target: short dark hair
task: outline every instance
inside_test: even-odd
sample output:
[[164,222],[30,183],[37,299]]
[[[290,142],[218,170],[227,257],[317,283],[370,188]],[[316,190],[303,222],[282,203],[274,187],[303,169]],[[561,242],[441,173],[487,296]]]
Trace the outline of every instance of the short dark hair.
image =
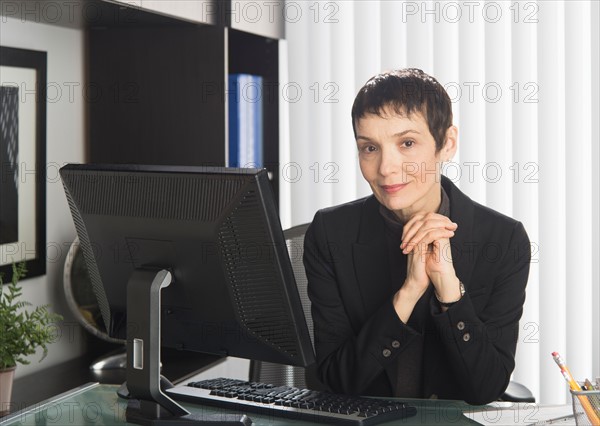
[[352,127],[356,138],[356,122],[367,114],[383,115],[386,108],[390,108],[395,113],[409,116],[415,111],[421,113],[427,122],[429,130],[436,142],[436,151],[443,149],[446,131],[452,124],[453,119],[451,101],[447,93],[437,80],[419,69],[413,68],[408,68],[381,73],[370,78],[359,91],[352,106]]

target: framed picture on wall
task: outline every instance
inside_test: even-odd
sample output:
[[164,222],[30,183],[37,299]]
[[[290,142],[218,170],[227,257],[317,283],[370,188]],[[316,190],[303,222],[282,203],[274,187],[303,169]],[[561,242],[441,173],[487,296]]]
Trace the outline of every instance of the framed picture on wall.
[[44,52],[7,47],[0,47],[0,271],[4,276],[4,282],[8,281],[12,275],[12,263],[26,262],[28,277],[44,275],[46,270],[46,98],[47,76],[47,54]]

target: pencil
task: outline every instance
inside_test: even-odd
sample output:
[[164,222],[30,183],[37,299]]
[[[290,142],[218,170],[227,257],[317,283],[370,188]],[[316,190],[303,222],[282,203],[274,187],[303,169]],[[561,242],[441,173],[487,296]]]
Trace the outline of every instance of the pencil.
[[[560,356],[557,352],[553,352],[552,355],[555,361],[559,367],[563,376],[569,385],[571,390],[576,391],[580,391],[582,390],[578,383],[574,380],[569,370],[564,362]],[[595,411],[587,397],[583,395],[577,395],[577,399],[578,398],[587,416],[593,425],[600,425],[600,418],[597,416]]]

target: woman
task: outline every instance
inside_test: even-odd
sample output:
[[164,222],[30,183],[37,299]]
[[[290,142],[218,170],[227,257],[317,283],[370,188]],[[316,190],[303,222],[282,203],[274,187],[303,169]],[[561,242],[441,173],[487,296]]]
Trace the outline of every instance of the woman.
[[434,78],[417,69],[407,69],[381,74],[371,78],[359,92],[351,110],[361,172],[373,191],[371,196],[317,212],[305,238],[305,263],[314,324],[315,344],[320,380],[335,392],[353,394],[429,398],[460,399],[475,404],[484,404],[497,399],[507,387],[512,370],[530,262],[530,243],[522,224],[471,200],[440,172],[442,162],[451,160],[457,148],[457,129],[452,124],[451,102],[446,92]]

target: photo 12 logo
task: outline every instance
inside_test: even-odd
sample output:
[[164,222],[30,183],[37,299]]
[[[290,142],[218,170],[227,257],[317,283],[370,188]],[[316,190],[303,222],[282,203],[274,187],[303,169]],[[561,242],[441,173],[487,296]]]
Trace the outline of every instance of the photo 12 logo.
[[402,10],[401,19],[403,23],[417,21],[422,23],[435,22],[457,23],[462,22],[473,23],[481,20],[487,23],[497,23],[504,19],[510,19],[515,23],[538,23],[539,5],[535,2],[524,2],[516,1],[512,2],[478,1],[464,1],[460,2],[452,1],[417,2],[411,1],[402,2]]
[[[460,163],[451,161],[441,165],[441,172],[452,181],[456,183],[463,180],[473,183],[481,179],[487,183],[496,183],[504,179],[508,179],[512,178],[513,183],[539,183],[539,164],[531,161],[523,164],[516,162],[503,165],[497,162],[487,162],[467,161]],[[417,163],[409,164],[412,172],[417,171],[421,171],[422,176],[433,171],[429,170],[423,165],[419,166]]]
[[1,0],[0,5],[1,22],[6,23],[10,19],[17,19],[23,22],[32,22],[50,24],[76,24],[82,21],[91,25],[99,23],[108,24],[128,24],[135,23],[137,19],[135,13],[137,8],[136,2],[122,1],[123,7],[108,8],[104,7],[101,2],[75,0],[43,1]]
[[299,102],[303,99],[311,101],[314,103],[339,103],[338,95],[340,88],[338,84],[330,81],[324,82],[311,82],[304,85],[293,81],[282,84],[278,82],[264,81],[261,83],[253,82],[239,83],[234,86],[230,85],[226,86],[224,83],[212,81],[205,81],[201,83],[199,100],[202,102],[208,102],[217,99],[223,100],[225,97],[230,96],[230,101],[242,101],[250,103],[256,103],[261,101],[272,102],[278,98],[282,101],[287,103],[294,104]]
[[513,103],[539,103],[538,97],[539,87],[536,82],[513,82],[510,86],[491,81],[489,82],[466,81],[462,82],[448,82],[443,85],[452,103],[463,102],[473,103],[482,99],[488,103],[498,103],[506,94],[510,96]]
[[203,18],[207,23],[219,18],[218,14],[224,14],[232,24],[246,23],[257,24],[271,23],[282,21],[288,24],[297,23],[306,18],[315,23],[339,23],[338,15],[340,7],[337,2],[329,1],[325,2],[321,1],[269,1],[238,1],[234,0],[220,5],[207,1],[203,2],[202,11]]

